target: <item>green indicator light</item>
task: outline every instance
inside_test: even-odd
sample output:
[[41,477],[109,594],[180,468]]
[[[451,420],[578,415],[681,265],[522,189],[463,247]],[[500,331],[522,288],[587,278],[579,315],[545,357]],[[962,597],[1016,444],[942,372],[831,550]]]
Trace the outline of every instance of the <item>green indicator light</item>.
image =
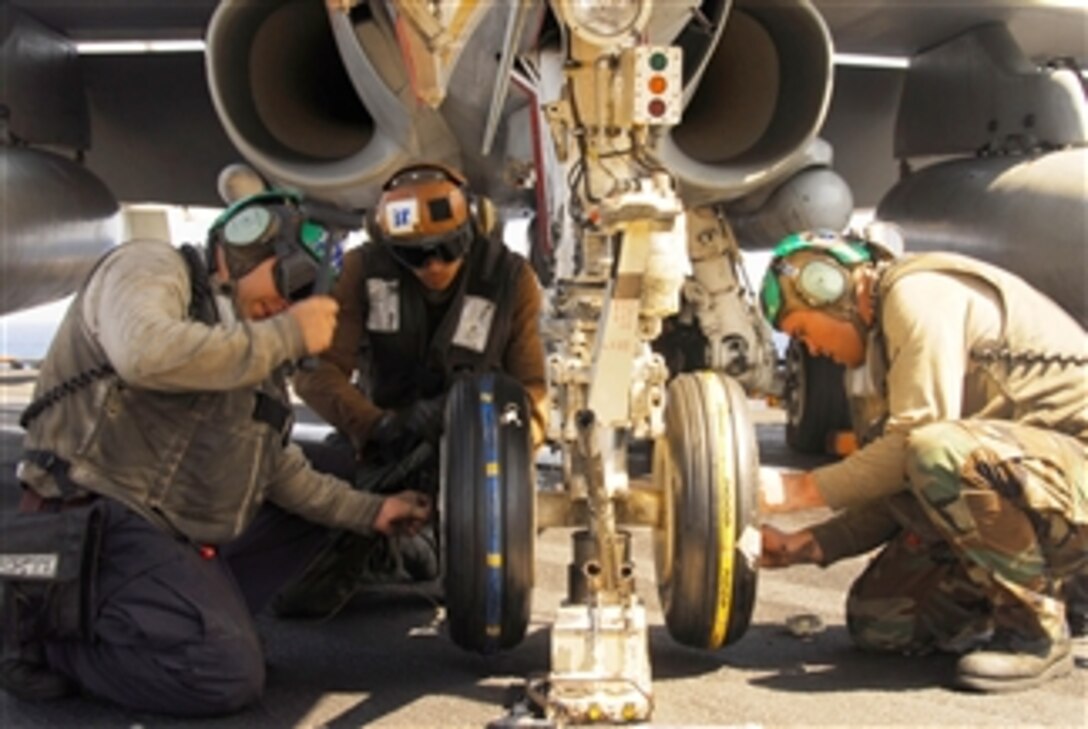
[[653,53],[650,57],[649,62],[651,68],[656,71],[661,71],[665,69],[668,64],[668,56],[663,52],[658,51]]

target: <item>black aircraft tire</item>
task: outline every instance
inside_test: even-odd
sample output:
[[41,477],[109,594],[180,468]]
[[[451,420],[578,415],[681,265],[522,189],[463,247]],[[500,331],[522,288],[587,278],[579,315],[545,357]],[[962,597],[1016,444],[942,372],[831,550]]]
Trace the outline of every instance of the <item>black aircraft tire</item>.
[[818,357],[811,355],[803,344],[796,340],[791,340],[786,353],[788,392],[786,407],[787,412],[786,441],[790,448],[803,454],[824,454],[828,452],[828,436],[837,431],[851,429],[851,419],[845,391],[843,367],[826,357]]
[[499,373],[458,381],[450,391],[447,401],[442,473],[444,576],[447,622],[451,639],[464,650],[487,654],[516,646],[523,640],[530,616],[535,534],[535,505],[529,404],[521,384]]
[[663,494],[663,520],[655,532],[655,562],[660,599],[669,633],[681,644],[712,650],[733,643],[743,635],[750,622],[756,597],[757,569],[752,559],[758,547],[757,498],[759,464],[755,433],[748,415],[746,396],[736,381],[715,372],[680,374],[669,383],[664,436],[655,442],[653,476],[655,485]]

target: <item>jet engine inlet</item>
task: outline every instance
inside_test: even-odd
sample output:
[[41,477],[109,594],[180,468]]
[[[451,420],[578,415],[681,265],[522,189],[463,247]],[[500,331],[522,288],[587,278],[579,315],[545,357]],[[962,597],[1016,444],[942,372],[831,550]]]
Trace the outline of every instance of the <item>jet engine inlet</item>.
[[337,49],[324,3],[312,0],[287,0],[283,2],[227,2],[217,12],[208,35],[208,73],[220,115],[236,145],[239,138],[258,155],[298,162],[319,162],[346,158],[361,151],[370,141],[375,124],[355,92]]
[[832,45],[825,23],[809,2],[767,3],[747,1],[737,3],[725,21],[725,28],[688,102],[681,122],[662,143],[659,151],[666,166],[673,170],[687,191],[686,201],[696,192],[702,193],[702,201],[733,200],[768,182],[788,176],[804,166],[804,152],[824,121],[832,87]]

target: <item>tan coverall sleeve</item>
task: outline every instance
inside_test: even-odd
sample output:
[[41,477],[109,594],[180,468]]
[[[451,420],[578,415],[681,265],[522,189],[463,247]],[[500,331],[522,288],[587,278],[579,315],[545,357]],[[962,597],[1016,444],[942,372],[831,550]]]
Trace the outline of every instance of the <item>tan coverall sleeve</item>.
[[286,312],[261,321],[239,321],[211,326],[188,319],[191,292],[188,267],[173,246],[155,240],[129,243],[106,259],[93,277],[84,296],[84,318],[118,375],[130,385],[167,392],[220,391],[252,386],[264,380],[283,363],[305,355],[305,345],[300,327]]
[[279,462],[274,470],[276,477],[269,485],[267,499],[287,511],[297,514],[310,521],[338,529],[346,529],[361,533],[370,533],[383,501],[383,497],[372,493],[353,489],[349,484],[331,475],[323,474],[313,470],[298,445],[291,443],[278,455]]
[[383,412],[351,382],[352,375],[358,365],[361,344],[365,335],[366,312],[364,308],[363,288],[365,284],[361,249],[355,248],[345,255],[341,274],[332,292],[340,307],[332,345],[319,357],[317,367],[311,371],[300,371],[295,374],[293,383],[296,393],[324,420],[347,435],[357,449],[363,445],[371,429]]
[[960,418],[968,363],[969,339],[965,325],[970,304],[969,289],[947,274],[926,272],[906,277],[891,289],[884,306],[883,322],[888,351],[889,420],[882,436],[842,461],[812,471],[817,485],[827,504],[833,508],[852,507],[889,496],[905,488],[907,435],[915,428],[928,423]]

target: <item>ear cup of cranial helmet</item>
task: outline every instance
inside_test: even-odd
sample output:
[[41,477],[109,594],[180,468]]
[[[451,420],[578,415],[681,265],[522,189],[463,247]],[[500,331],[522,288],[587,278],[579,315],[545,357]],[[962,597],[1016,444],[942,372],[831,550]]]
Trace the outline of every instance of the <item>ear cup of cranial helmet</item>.
[[481,237],[490,237],[498,224],[498,215],[496,207],[489,197],[481,195],[469,195],[468,198],[471,218],[475,232]]
[[847,289],[847,277],[844,269],[828,261],[819,259],[813,259],[804,264],[797,277],[797,286],[801,294],[811,305],[826,306],[837,302],[845,293]]
[[367,211],[364,217],[364,227],[368,240],[374,242],[379,242],[382,236],[380,228],[378,224],[377,219],[379,209],[378,205],[374,205],[371,209]]

